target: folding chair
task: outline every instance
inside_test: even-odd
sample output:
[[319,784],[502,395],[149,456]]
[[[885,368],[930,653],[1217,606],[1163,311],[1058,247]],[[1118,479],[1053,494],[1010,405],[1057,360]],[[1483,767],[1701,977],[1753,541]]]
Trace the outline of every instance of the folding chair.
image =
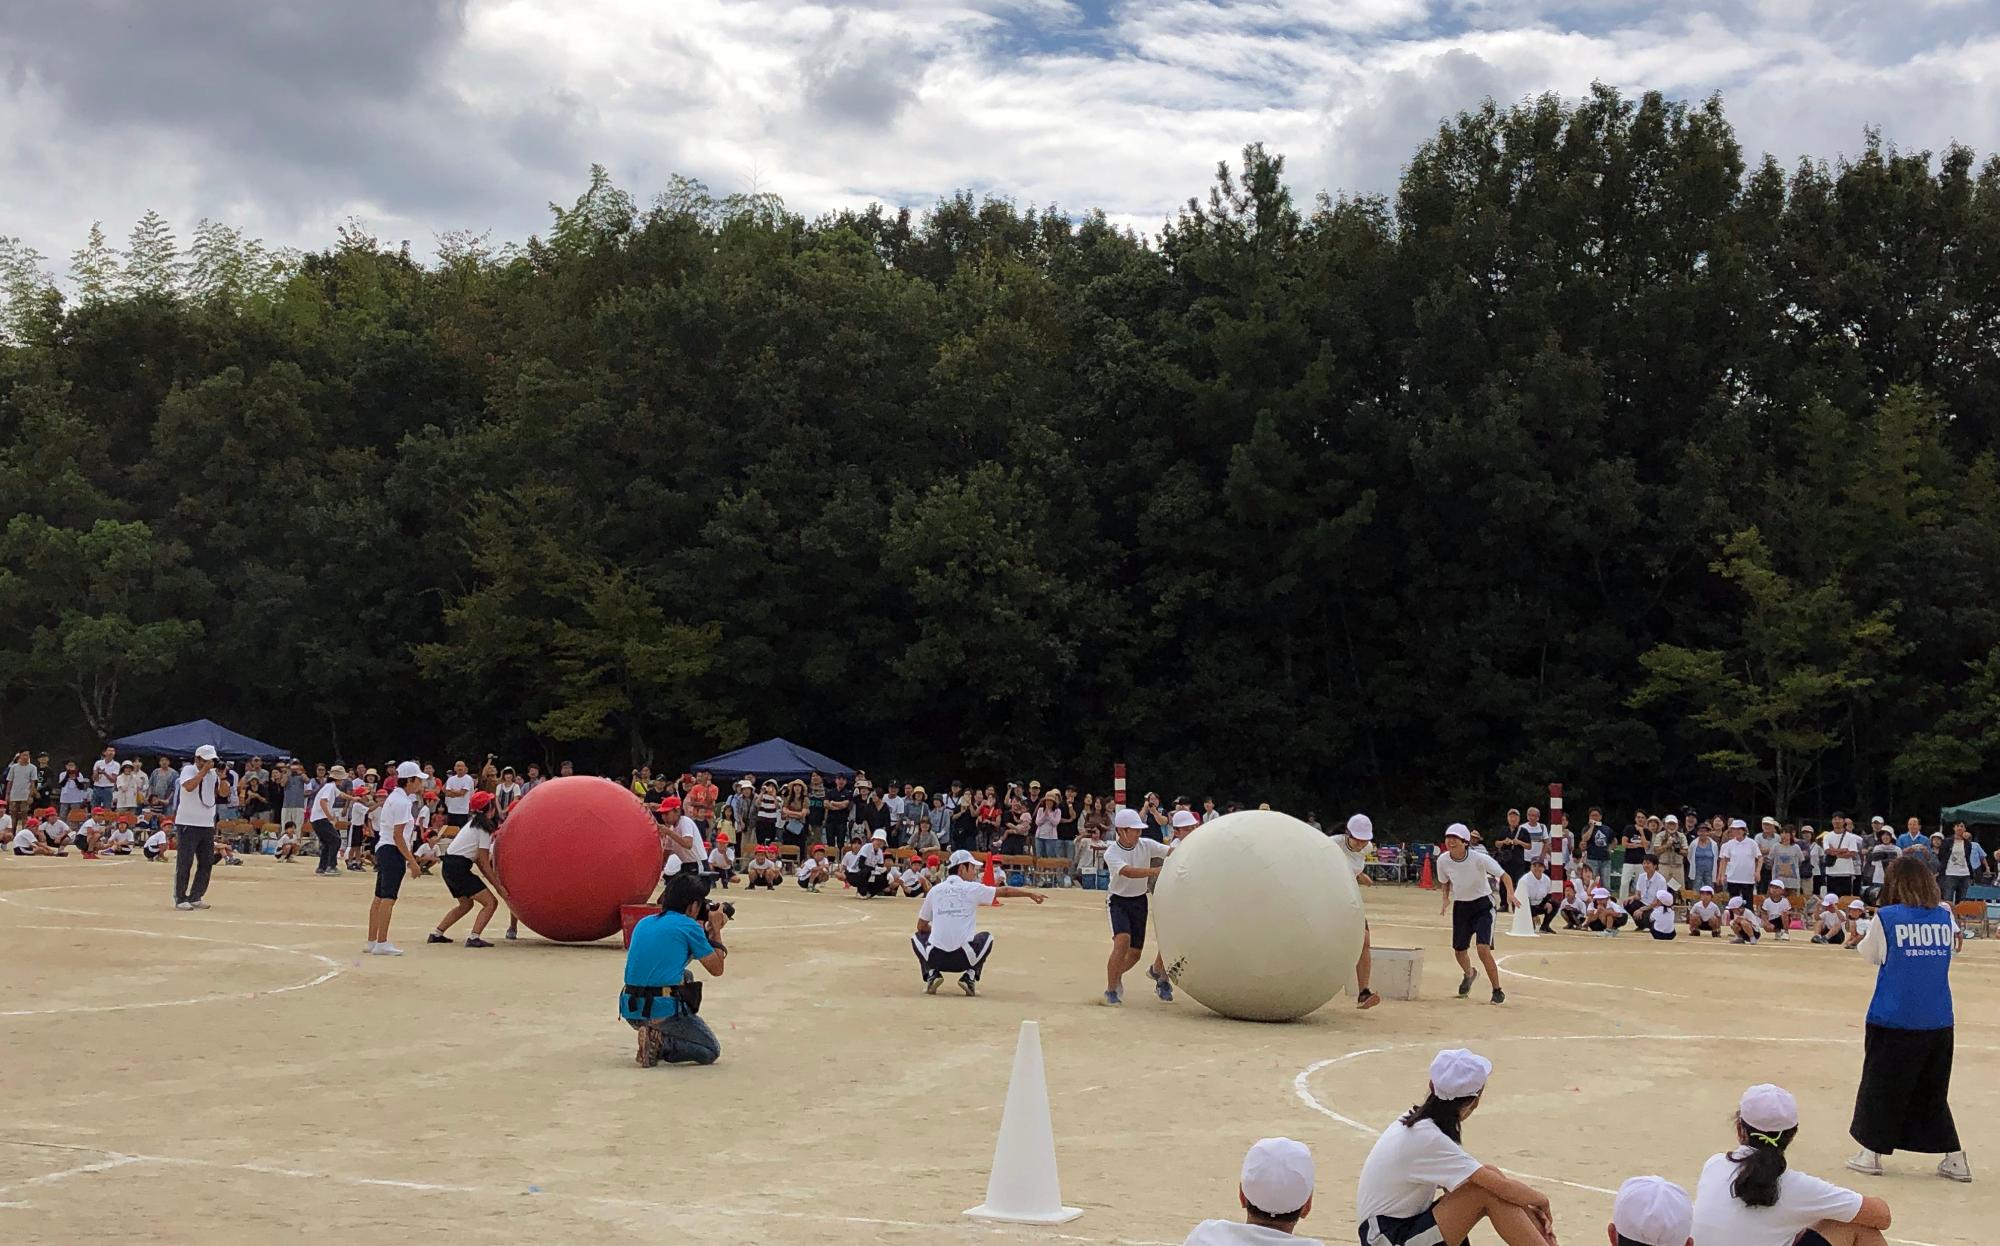
[[1976,927],[1978,938],[1993,938],[1993,918],[1988,902],[1980,900],[1965,900],[1953,906],[1952,911],[1961,929],[1969,931]]

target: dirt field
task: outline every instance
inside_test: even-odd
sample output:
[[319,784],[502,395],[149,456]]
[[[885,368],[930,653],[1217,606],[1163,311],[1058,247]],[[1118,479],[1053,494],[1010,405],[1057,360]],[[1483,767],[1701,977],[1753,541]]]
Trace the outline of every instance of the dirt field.
[[[307,862],[219,870],[208,913],[173,912],[167,865],[0,860],[0,1241],[266,1243],[276,1240],[774,1243],[1000,1241],[1178,1243],[1198,1218],[1235,1214],[1235,1171],[1248,1141],[1282,1132],[1309,1142],[1321,1165],[1318,1207],[1301,1230],[1335,1243],[1353,1242],[1353,1176],[1377,1128],[1421,1094],[1426,1063],[1437,1046],[1467,1044],[1497,1062],[1486,1104],[1468,1124],[1468,1149],[1548,1188],[1564,1243],[1601,1243],[1612,1190],[1625,1175],[1657,1171],[1691,1186],[1702,1159],[1722,1147],[1741,1087],[1768,1078],[1794,1090],[1806,1114],[1795,1163],[1890,1200],[1898,1242],[1958,1246],[1987,1241],[2000,1173],[2000,945],[1976,942],[1955,969],[1959,1052],[1954,1104],[1979,1183],[1959,1186],[1931,1175],[1932,1159],[1896,1157],[1890,1177],[1867,1179],[1841,1169],[1871,973],[1853,954],[1796,943],[1750,948],[1566,936],[1502,941],[1508,1004],[1452,999],[1456,978],[1430,893],[1377,887],[1367,893],[1377,941],[1427,949],[1424,999],[1357,1014],[1345,997],[1300,1024],[1265,1026],[1220,1020],[1190,1000],[1162,1006],[1133,974],[1123,1010],[1098,1004],[1106,942],[1101,893],[1060,892],[1043,908],[1016,901],[985,915],[997,943],[981,998],[922,996],[907,940],[916,904],[835,894],[740,897],[729,975],[710,988],[705,1012],[725,1045],[717,1067],[636,1069],[629,1032],[613,1013],[622,962],[616,939],[584,948],[524,941],[479,952],[421,942],[448,902],[436,877],[406,886],[395,927],[404,958],[360,958],[369,877],[314,878]],[[1055,1231],[986,1226],[959,1215],[981,1200],[1019,1020],[1041,1021],[1065,1200],[1087,1214]]]

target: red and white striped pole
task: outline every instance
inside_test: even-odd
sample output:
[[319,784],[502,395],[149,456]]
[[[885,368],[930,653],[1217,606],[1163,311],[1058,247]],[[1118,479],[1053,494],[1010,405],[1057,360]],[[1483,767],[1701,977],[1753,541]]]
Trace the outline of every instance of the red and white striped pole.
[[1127,774],[1125,762],[1118,762],[1113,764],[1113,792],[1115,804],[1123,808],[1127,803]]
[[[1559,783],[1551,783],[1548,787],[1550,834],[1561,832],[1567,839],[1565,814],[1563,808],[1563,785]],[[1568,878],[1569,870],[1566,865],[1562,870],[1564,894],[1568,894],[1569,886]],[[1574,860],[1573,844],[1569,859]]]

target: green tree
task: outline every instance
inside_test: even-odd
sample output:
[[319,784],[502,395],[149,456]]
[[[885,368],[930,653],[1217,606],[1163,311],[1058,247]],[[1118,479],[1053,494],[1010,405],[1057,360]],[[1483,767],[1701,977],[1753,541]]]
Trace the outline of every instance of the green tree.
[[106,299],[123,286],[123,280],[118,257],[107,241],[100,222],[92,221],[85,244],[71,255],[70,279],[80,302],[89,303]]
[[171,227],[157,211],[149,209],[135,224],[130,236],[121,275],[120,292],[128,297],[149,296],[167,296],[179,292],[185,265]]

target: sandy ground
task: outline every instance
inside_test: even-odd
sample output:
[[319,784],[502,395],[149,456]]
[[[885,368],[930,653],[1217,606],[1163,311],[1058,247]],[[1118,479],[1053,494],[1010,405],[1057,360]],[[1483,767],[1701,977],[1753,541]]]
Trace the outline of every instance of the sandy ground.
[[[994,1241],[1177,1243],[1198,1218],[1235,1214],[1235,1173],[1246,1144],[1269,1133],[1308,1140],[1321,1164],[1318,1206],[1303,1228],[1333,1243],[1353,1242],[1352,1179],[1376,1129],[1419,1096],[1435,1048],[1466,1044],[1497,1061],[1486,1104],[1468,1124],[1468,1149],[1545,1185],[1564,1243],[1601,1243],[1612,1190],[1625,1175],[1657,1171],[1691,1186],[1703,1158],[1724,1146],[1735,1098],[1750,1081],[1777,1080],[1799,1095],[1806,1119],[1794,1163],[1889,1199],[1898,1243],[1968,1246],[2000,1180],[2000,944],[1977,943],[1957,966],[1958,1116],[1980,1183],[1943,1182],[1922,1157],[1903,1157],[1879,1180],[1841,1170],[1871,974],[1854,954],[1799,943],[1751,948],[1567,936],[1501,941],[1509,1002],[1461,1001],[1433,896],[1404,888],[1367,891],[1377,940],[1427,949],[1424,999],[1357,1013],[1344,997],[1303,1022],[1274,1027],[1221,1020],[1190,1000],[1163,1006],[1133,974],[1123,1010],[1098,1004],[1107,938],[1100,893],[1060,892],[1043,908],[1015,901],[985,915],[998,943],[980,998],[922,995],[907,942],[916,904],[827,893],[740,896],[729,975],[710,989],[705,1011],[726,1046],[713,1069],[636,1069],[629,1032],[612,1012],[623,961],[616,941],[576,948],[525,940],[484,951],[421,944],[448,899],[435,877],[407,886],[396,923],[405,958],[359,958],[369,879],[262,860],[219,872],[208,913],[173,912],[168,866],[6,858],[0,874],[0,1241],[267,1243],[283,1235],[356,1243],[424,1241],[776,1243]],[[1055,1231],[988,1226],[959,1215],[981,1200],[1020,1020],[1041,1022],[1065,1199],[1087,1214]]]

